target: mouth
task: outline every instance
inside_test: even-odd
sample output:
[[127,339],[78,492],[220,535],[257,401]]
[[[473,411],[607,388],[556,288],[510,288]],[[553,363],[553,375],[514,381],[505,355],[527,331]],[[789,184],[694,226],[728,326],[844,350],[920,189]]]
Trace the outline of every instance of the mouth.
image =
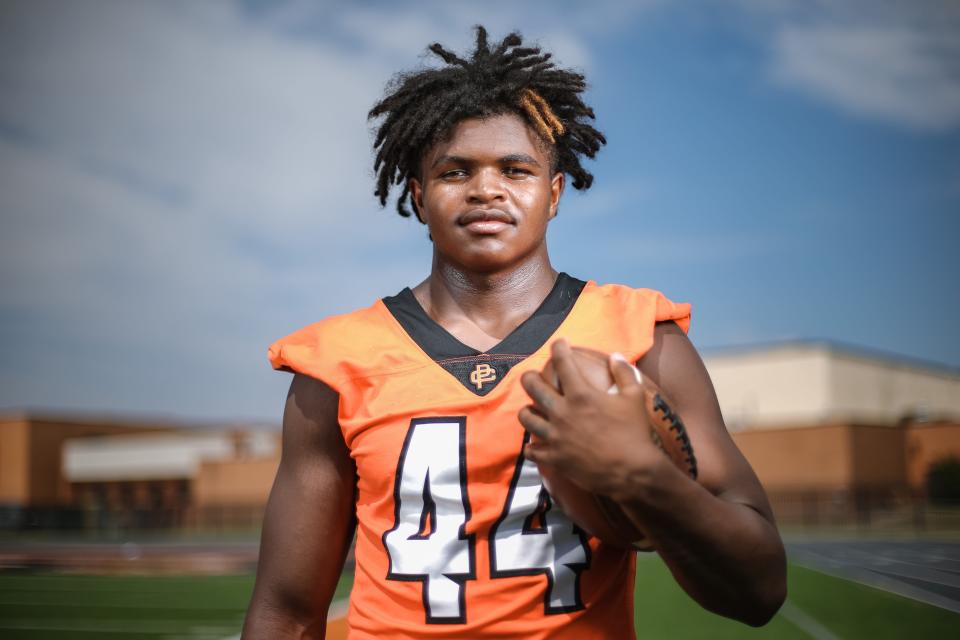
[[457,219],[458,224],[472,232],[483,235],[495,234],[500,232],[516,222],[513,216],[504,211],[495,209],[477,209],[466,212]]

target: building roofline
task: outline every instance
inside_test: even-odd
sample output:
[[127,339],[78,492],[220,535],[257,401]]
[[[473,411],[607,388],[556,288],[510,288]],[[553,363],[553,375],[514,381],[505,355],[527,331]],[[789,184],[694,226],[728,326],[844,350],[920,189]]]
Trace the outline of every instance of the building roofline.
[[797,338],[793,339],[777,340],[702,348],[701,352],[705,358],[732,356],[791,348],[811,350],[823,350],[836,354],[902,367],[906,367],[953,376],[960,377],[960,367],[922,358],[871,347],[825,338]]
[[192,419],[171,415],[159,415],[83,410],[47,409],[0,407],[0,424],[13,422],[26,421],[33,423],[49,423],[88,426],[102,425],[132,427],[147,429],[166,429],[180,431],[221,431],[235,429],[258,431],[277,431],[274,425],[236,420]]

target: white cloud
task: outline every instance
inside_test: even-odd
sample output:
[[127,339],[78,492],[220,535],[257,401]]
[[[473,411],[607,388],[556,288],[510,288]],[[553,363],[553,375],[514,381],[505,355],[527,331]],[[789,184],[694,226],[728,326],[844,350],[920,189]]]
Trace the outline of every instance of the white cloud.
[[[430,249],[423,227],[380,209],[373,198],[367,111],[393,72],[414,65],[431,39],[468,47],[473,17],[416,8],[375,15],[353,7],[290,3],[278,14],[251,15],[233,3],[8,2],[0,26],[0,285],[0,341],[6,355],[0,368],[0,407],[30,406],[180,413],[195,416],[277,417],[284,377],[270,373],[263,352],[270,341],[314,319],[367,304],[426,275]],[[556,19],[548,32],[570,58],[582,63],[587,58],[581,39]],[[317,26],[318,32],[293,32],[300,20]]]
[[[426,248],[421,229],[379,209],[373,200],[366,113],[391,69],[388,60],[358,59],[325,43],[283,38],[246,22],[227,5],[208,6],[202,16],[189,16],[160,4],[26,4],[12,5],[0,43],[0,210],[4,230],[0,237],[0,320],[6,357],[0,375],[0,407],[29,405],[176,412],[192,415],[276,416],[271,377],[264,355],[268,342],[312,319],[365,304],[412,281],[426,269],[411,258]],[[364,252],[395,255],[390,272],[383,273],[380,260],[365,260]],[[375,224],[356,224],[365,215]]]
[[[572,0],[520,3],[504,0],[491,0],[481,3],[432,2],[402,3],[363,7],[342,3],[318,3],[313,0],[289,0],[267,9],[266,18],[271,27],[281,33],[301,33],[305,24],[322,24],[338,36],[352,39],[361,49],[373,55],[405,60],[422,55],[428,43],[437,42],[458,52],[469,49],[473,41],[472,27],[480,23],[488,29],[491,39],[500,38],[513,30],[520,30],[528,41],[536,42],[552,53],[562,65],[588,69],[591,63],[590,54],[584,42],[584,36],[606,35],[628,29],[640,15],[650,13],[666,4],[663,0],[638,0],[630,3],[617,0],[599,0],[589,3]],[[406,67],[394,65],[394,71]]]
[[[459,51],[471,46],[471,25],[483,22],[497,38],[516,28],[554,52],[560,63],[590,70],[593,60],[585,39],[622,31],[662,2],[450,3],[387,5],[374,11],[348,3],[288,2],[253,11],[239,2],[89,2],[4,2],[0,31],[0,307],[0,407],[31,405],[135,411],[169,411],[195,416],[277,417],[285,379],[268,371],[263,352],[269,341],[313,319],[362,305],[426,276],[430,254],[423,227],[380,209],[374,201],[366,113],[393,72],[415,66],[428,43],[437,40]],[[856,112],[925,128],[955,126],[956,67],[945,66],[952,42],[918,27],[918,21],[862,20],[854,16],[801,18],[793,11],[783,14],[775,64],[780,81]],[[604,211],[623,209],[637,199],[637,184],[598,183],[587,199],[571,193],[562,209],[579,247]],[[762,238],[728,236],[693,239],[704,261],[753,256]],[[642,245],[644,260],[660,261],[678,249],[660,240]],[[636,253],[637,242],[623,237],[625,255]],[[641,198],[652,188],[641,182]]]
[[17,381],[3,384],[0,402],[6,405],[46,405],[150,411],[172,410],[195,415],[268,415],[262,404],[272,386],[264,355],[268,342],[312,319],[368,303],[375,294],[398,289],[415,278],[420,269],[402,253],[388,274],[349,252],[365,245],[381,251],[387,242],[376,233],[318,234],[311,239],[312,255],[290,264],[276,264],[244,251],[221,230],[222,223],[198,210],[171,205],[42,153],[0,143],[0,208],[4,213],[4,233],[0,242],[0,285],[5,293],[0,309],[3,324],[4,371],[0,377]]
[[[267,217],[277,233],[291,231],[310,218],[368,202],[365,107],[377,93],[385,69],[318,44],[281,40],[247,25],[225,10],[216,29],[204,21],[190,21],[161,4],[84,5],[70,3],[49,14],[25,10],[23,22],[2,47],[8,55],[0,56],[0,82],[5,88],[0,114],[6,123],[31,132],[74,159],[172,194],[209,212],[257,225]],[[322,200],[332,205],[318,212],[316,205]]]
[[784,3],[777,18],[780,22],[773,44],[772,78],[781,85],[793,88],[852,113],[914,129],[933,131],[953,129],[960,125],[960,11],[955,4],[936,2],[859,4],[821,5],[818,9],[797,12],[797,3]]
[[776,77],[780,82],[800,89],[853,112],[920,129],[942,130],[960,126],[960,32],[952,36],[918,32],[906,28],[842,27],[801,27],[783,29],[776,42]]

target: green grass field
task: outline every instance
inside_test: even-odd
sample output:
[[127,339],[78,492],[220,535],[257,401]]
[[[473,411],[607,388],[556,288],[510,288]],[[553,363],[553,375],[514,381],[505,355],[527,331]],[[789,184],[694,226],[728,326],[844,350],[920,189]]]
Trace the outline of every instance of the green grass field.
[[735,638],[781,640],[829,637],[824,631],[838,638],[881,640],[886,639],[953,637],[960,626],[960,615],[882,591],[791,564],[788,573],[788,603],[766,627],[755,629],[711,614],[695,606],[672,579],[664,564],[652,555],[638,560],[638,574],[636,596],[636,624],[638,638],[705,639],[725,640]]
[[[0,636],[3,640],[65,638],[80,640],[103,638],[124,640],[223,639],[238,634],[253,584],[253,576],[191,577],[106,577],[0,574]],[[959,615],[793,565],[789,575],[789,604],[766,628],[753,629],[702,611],[684,595],[657,557],[643,557],[638,564],[637,599],[638,638],[707,638],[711,639],[754,638],[783,639],[821,637],[824,629],[837,638],[857,638],[952,637],[960,626]],[[346,575],[338,588],[338,598],[347,596],[352,576]]]

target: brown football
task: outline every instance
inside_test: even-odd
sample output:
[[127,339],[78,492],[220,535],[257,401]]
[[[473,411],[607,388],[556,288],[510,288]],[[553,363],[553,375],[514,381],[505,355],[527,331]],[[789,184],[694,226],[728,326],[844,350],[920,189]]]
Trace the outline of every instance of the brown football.
[[[623,548],[649,551],[652,547],[643,534],[623,511],[618,503],[607,497],[589,492],[567,478],[559,469],[542,464],[539,468],[546,489],[556,503],[578,526],[606,543]],[[687,434],[682,422],[660,390],[649,379],[641,378],[644,404],[650,425],[650,437],[680,469],[695,479],[697,475],[696,460]],[[597,388],[613,393],[618,393],[609,366],[609,356],[599,351],[580,347],[573,347],[575,361],[584,377]],[[544,379],[562,391],[551,359],[542,371]]]

